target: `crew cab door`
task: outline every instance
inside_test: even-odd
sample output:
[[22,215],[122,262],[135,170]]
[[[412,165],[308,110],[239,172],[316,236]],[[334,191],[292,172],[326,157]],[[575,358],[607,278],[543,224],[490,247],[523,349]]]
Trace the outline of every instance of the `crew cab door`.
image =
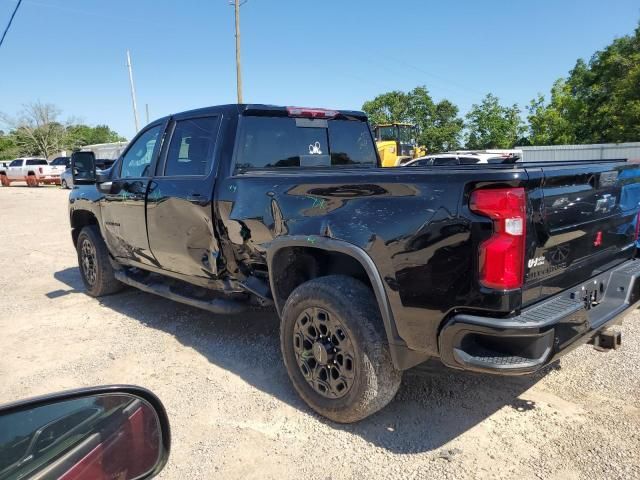
[[110,186],[104,184],[100,186],[104,196],[102,202],[102,217],[106,242],[114,255],[130,262],[158,266],[157,262],[151,253],[147,235],[145,216],[145,203],[149,184],[158,154],[165,125],[164,123],[156,123],[149,126],[136,137],[124,152],[112,174]]
[[169,126],[156,173],[150,184],[147,203],[147,223],[149,242],[152,253],[163,269],[179,274],[209,278],[216,277],[219,246],[215,235],[212,202],[215,174],[214,162],[220,119],[217,115],[196,116],[186,114],[173,117]]
[[16,159],[11,162],[7,168],[7,177],[10,179],[21,179],[27,174],[23,172],[23,165],[26,160],[20,159]]

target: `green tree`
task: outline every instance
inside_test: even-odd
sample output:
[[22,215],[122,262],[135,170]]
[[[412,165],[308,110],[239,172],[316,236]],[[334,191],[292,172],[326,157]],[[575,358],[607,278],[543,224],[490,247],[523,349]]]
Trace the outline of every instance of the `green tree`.
[[510,107],[502,106],[497,97],[491,94],[487,94],[480,104],[474,104],[466,116],[467,122],[467,129],[466,148],[473,149],[511,148],[515,145],[526,130],[524,123],[521,118],[518,106],[514,104]]
[[632,34],[617,39],[604,49],[595,53],[588,63],[580,58],[566,79],[561,79],[554,83],[548,104],[541,95],[533,100],[529,107],[529,139],[532,144],[593,143],[636,141],[640,140],[640,24]]
[[395,91],[384,93],[364,103],[362,109],[368,114],[370,122],[375,125],[384,123],[399,122],[416,124],[419,130],[418,143],[426,146],[429,152],[439,152],[458,148],[463,127],[463,121],[458,116],[459,111],[457,106],[445,99],[437,103],[433,101],[426,87],[420,85],[409,92]]
[[37,155],[49,158],[63,150],[75,150],[85,145],[127,141],[106,125],[98,125],[93,127],[77,123],[72,124],[68,121],[64,124],[59,121],[60,111],[55,105],[36,102],[24,106],[22,111],[15,117],[0,113],[0,120],[11,128],[10,134],[0,133],[0,159],[6,159],[22,155]]
[[19,149],[14,135],[10,134],[6,134],[4,131],[0,131],[0,160],[7,160],[15,158],[19,155]]
[[21,154],[50,156],[61,150],[64,144],[65,134],[64,126],[58,120],[61,111],[53,104],[45,104],[38,101],[26,105],[15,119],[4,114],[0,118],[13,129],[12,133]]
[[76,125],[71,125],[66,128],[66,138],[65,143],[69,150],[74,150],[86,145],[115,142],[122,141],[126,141],[126,139],[115,132],[106,125],[99,125],[92,127],[82,124],[74,124]]

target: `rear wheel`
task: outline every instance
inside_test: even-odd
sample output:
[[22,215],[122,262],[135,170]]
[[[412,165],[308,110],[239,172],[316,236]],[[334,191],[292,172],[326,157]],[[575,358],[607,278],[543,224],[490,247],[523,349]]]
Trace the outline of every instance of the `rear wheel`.
[[392,400],[400,386],[401,374],[393,366],[385,333],[377,303],[373,294],[362,282],[348,276],[332,275],[311,280],[297,287],[289,297],[283,309],[281,327],[281,347],[285,365],[294,387],[307,404],[320,414],[336,422],[349,423],[358,421],[380,410]]
[[96,226],[91,225],[84,227],[78,237],[76,245],[81,276],[89,295],[96,297],[107,295],[117,292],[122,288],[122,284],[115,278],[114,270],[109,259],[107,248]]
[[27,186],[32,187],[37,187],[38,185],[38,181],[36,176],[34,175],[28,175],[27,178]]

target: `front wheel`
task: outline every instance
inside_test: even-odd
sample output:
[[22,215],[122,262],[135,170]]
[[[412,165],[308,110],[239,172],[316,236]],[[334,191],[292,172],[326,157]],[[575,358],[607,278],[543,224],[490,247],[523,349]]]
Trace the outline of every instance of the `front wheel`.
[[114,270],[110,262],[107,248],[96,226],[88,226],[83,228],[78,237],[76,246],[80,271],[83,282],[89,295],[96,297],[107,295],[117,292],[122,288],[122,284],[115,278]]
[[306,403],[318,413],[338,423],[352,423],[367,417],[386,406],[394,397],[400,385],[402,373],[393,366],[384,328],[377,303],[373,294],[361,281],[338,274],[314,279],[297,287],[289,297],[283,309],[281,325],[281,347],[285,365],[294,387]]

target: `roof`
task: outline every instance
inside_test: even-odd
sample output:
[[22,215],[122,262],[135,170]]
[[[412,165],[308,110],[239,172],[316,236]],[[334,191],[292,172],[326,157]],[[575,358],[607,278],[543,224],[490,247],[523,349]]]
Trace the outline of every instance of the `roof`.
[[[241,115],[247,113],[261,113],[266,114],[271,113],[281,115],[286,115],[287,109],[294,106],[281,106],[265,104],[225,104],[221,105],[212,106],[175,113],[158,119],[152,123],[163,121],[172,116],[192,115],[218,113],[224,113]],[[351,116],[366,119],[366,114],[362,111],[353,110],[335,109],[323,107],[326,110],[334,110],[345,116]],[[302,108],[319,109],[322,107],[303,107],[295,106],[297,108]]]

